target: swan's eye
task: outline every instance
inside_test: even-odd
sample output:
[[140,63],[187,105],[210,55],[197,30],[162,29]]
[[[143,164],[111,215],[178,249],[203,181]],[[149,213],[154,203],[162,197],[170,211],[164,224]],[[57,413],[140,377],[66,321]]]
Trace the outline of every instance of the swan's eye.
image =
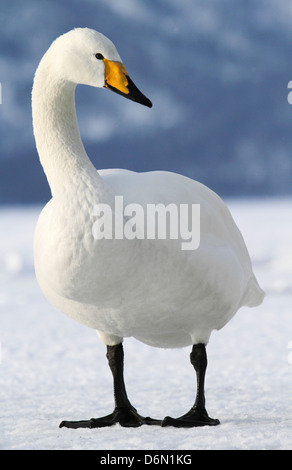
[[95,56],[98,60],[103,60],[104,58],[104,56],[100,53],[96,53]]

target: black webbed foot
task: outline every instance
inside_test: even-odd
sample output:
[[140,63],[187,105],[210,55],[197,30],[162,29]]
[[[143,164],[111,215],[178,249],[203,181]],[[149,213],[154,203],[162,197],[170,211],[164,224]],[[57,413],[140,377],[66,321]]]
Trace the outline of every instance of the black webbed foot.
[[124,427],[138,427],[145,424],[148,425],[161,425],[162,421],[160,420],[153,419],[149,417],[143,417],[137,413],[136,409],[132,407],[128,408],[116,408],[113,413],[103,417],[99,418],[93,418],[89,420],[77,421],[62,421],[59,427],[65,427],[73,429],[82,428],[98,428],[111,426],[118,423]]
[[193,427],[208,426],[215,426],[220,424],[220,421],[217,419],[210,418],[207,413],[205,409],[201,410],[191,409],[188,413],[178,418],[173,418],[168,416],[163,419],[161,426],[164,427],[169,426],[187,428]]

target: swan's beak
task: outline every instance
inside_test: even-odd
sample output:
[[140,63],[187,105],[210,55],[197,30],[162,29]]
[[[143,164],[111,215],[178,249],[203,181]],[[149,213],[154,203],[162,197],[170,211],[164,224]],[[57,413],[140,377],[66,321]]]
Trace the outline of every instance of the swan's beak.
[[112,61],[105,58],[103,59],[105,66],[105,83],[104,87],[109,89],[129,99],[139,103],[148,107],[152,107],[151,101],[145,96],[144,96],[131,80],[124,66],[121,62]]

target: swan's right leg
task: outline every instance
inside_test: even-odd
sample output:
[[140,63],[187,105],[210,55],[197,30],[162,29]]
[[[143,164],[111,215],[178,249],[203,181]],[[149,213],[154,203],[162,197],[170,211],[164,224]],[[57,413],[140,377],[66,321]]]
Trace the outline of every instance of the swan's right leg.
[[161,421],[153,419],[149,417],[144,417],[140,416],[130,402],[127,396],[124,380],[124,376],[123,371],[124,367],[124,355],[122,342],[112,346],[107,346],[107,357],[113,378],[113,383],[115,406],[113,413],[100,418],[93,418],[89,420],[81,421],[62,421],[59,427],[64,427],[76,429],[79,428],[91,428],[106,427],[118,423],[122,426],[127,427],[138,427],[144,424],[153,425],[161,425]]

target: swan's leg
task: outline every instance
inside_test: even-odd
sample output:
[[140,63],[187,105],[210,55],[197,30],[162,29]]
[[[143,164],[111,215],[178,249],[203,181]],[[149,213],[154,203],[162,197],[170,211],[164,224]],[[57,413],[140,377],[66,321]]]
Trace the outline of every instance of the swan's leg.
[[205,374],[207,366],[207,358],[205,345],[201,343],[193,345],[193,348],[190,357],[191,362],[196,372],[197,378],[197,393],[195,403],[189,412],[178,418],[165,417],[162,423],[162,426],[187,427],[206,426],[204,425],[214,426],[220,423],[218,419],[213,419],[208,416],[205,406],[205,395],[204,390]]
[[124,367],[124,355],[122,343],[112,346],[107,346],[107,354],[106,354],[113,377],[113,383],[115,406],[113,413],[100,418],[93,418],[89,420],[81,421],[62,421],[59,427],[78,428],[91,428],[106,427],[118,423],[122,426],[127,427],[137,427],[144,424],[155,425],[161,425],[161,420],[155,420],[149,417],[144,418],[138,414],[136,410],[131,404],[127,396],[124,380],[124,376],[123,371]]

